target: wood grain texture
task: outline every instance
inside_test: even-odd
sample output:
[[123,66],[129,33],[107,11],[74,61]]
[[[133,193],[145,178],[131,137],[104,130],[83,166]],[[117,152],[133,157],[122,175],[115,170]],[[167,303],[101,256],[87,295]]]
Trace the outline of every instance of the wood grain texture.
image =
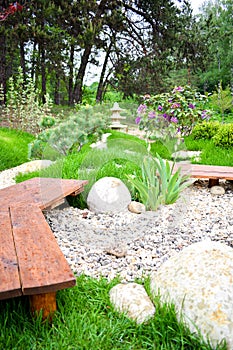
[[8,207],[1,207],[0,210],[0,299],[5,299],[22,295],[20,282],[18,270],[18,263],[15,251],[14,241],[13,240],[11,223],[9,210]]
[[24,295],[28,295],[54,292],[58,290],[74,286],[76,282],[75,278],[63,254],[60,249],[54,236],[41,211],[36,205],[30,204],[21,206],[21,205],[10,205],[10,210],[15,247],[18,260],[20,278],[22,286],[22,292]]
[[198,178],[219,179],[233,180],[233,167],[221,166],[202,165],[198,164],[192,164],[184,163],[180,162],[175,164],[174,171],[178,169],[179,166],[181,169],[182,174],[188,174],[191,176],[189,177]]
[[87,184],[87,180],[74,180],[54,178],[33,178],[20,183],[0,190],[0,196],[1,206],[8,206],[13,203],[31,203],[35,204],[41,208],[42,210],[52,206],[57,203],[59,203],[64,198],[69,195],[76,194],[76,195],[80,193],[84,190],[84,186]]
[[41,310],[42,312],[42,320],[48,319],[51,321],[54,314],[57,309],[56,298],[56,292],[51,292],[53,293],[39,294],[29,296],[30,306],[31,314],[36,315],[40,313]]

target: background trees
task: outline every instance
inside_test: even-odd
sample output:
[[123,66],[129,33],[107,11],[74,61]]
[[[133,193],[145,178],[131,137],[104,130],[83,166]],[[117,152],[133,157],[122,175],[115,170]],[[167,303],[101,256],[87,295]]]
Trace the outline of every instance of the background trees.
[[209,56],[205,66],[204,73],[200,78],[200,82],[204,83],[207,89],[212,90],[221,82],[224,89],[228,85],[233,85],[233,12],[233,0],[223,0],[219,1],[213,0],[215,1],[209,1],[203,6],[199,21],[202,27],[202,36],[207,39],[209,50]]
[[[18,67],[21,66],[24,78],[31,77],[39,90],[41,101],[44,102],[47,92],[56,104],[72,104],[81,102],[85,78],[90,67],[93,73],[100,72],[96,78],[98,82],[96,100],[101,101],[108,86],[122,92],[126,98],[135,94],[156,93],[166,90],[180,81],[198,86],[202,90],[213,90],[221,79],[223,87],[233,83],[232,4],[233,0],[210,1],[206,3],[200,16],[194,18],[188,0],[175,1],[171,0],[139,0],[135,1],[123,0],[83,0],[71,1],[39,0],[35,2],[24,2],[22,11],[17,11],[0,22],[0,83],[6,95],[9,78],[18,72]],[[9,4],[6,0],[0,8],[2,12]]]

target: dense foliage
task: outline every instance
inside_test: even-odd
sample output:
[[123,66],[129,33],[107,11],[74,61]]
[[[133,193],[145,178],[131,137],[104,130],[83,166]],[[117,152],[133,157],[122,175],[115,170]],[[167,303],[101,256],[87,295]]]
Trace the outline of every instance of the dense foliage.
[[193,128],[192,135],[194,139],[207,139],[205,140],[212,139],[212,138],[218,131],[221,125],[219,122],[211,122],[204,121],[201,123],[199,123]]
[[38,134],[35,140],[30,144],[29,153],[29,158],[35,158],[56,159],[66,155],[72,150],[78,150],[88,141],[90,136],[98,138],[107,127],[110,121],[109,115],[99,112],[98,109],[88,106],[87,106],[82,108],[77,112],[64,121],[57,122],[54,126],[51,118],[44,118],[41,123],[47,126],[42,132]]
[[[199,85],[201,89],[214,90],[221,79],[224,88],[231,86],[232,76],[232,0],[224,0],[207,2],[200,16],[193,17],[189,1],[130,1],[126,0],[54,1],[39,0],[35,2],[26,1],[20,11],[15,11],[4,17],[4,8],[11,4],[7,0],[0,7],[3,16],[0,23],[0,84],[3,89],[4,99],[1,103],[6,102],[9,78],[14,78],[18,71],[18,66],[21,66],[24,82],[32,77],[40,101],[45,102],[47,92],[56,104],[72,104],[82,102],[86,79],[95,79],[99,83],[95,86],[96,100],[101,101],[109,86],[123,93],[124,97],[134,96],[134,94],[157,93],[167,90],[171,85],[189,84]],[[94,75],[99,71],[98,77]]]
[[170,137],[175,137],[178,133],[182,136],[190,134],[195,124],[199,121],[207,120],[210,118],[211,112],[203,108],[207,100],[207,96],[201,94],[189,86],[185,86],[183,87],[179,86],[174,88],[171,92],[160,94],[153,96],[148,95],[144,96],[144,103],[138,107],[138,115],[136,119],[136,122],[141,130],[144,130],[151,135],[161,138]]
[[218,146],[226,148],[232,148],[233,146],[233,124],[222,124],[217,133],[213,136],[213,141],[216,147],[217,146]]

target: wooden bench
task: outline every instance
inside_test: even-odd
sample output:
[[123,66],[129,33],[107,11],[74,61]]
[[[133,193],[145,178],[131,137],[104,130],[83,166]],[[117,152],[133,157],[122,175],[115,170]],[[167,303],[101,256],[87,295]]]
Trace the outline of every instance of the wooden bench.
[[31,312],[36,313],[42,310],[42,315],[43,319],[51,316],[56,311],[56,292],[62,289],[74,286],[76,282],[74,275],[61,251],[53,234],[42,213],[42,209],[50,208],[61,203],[67,195],[76,195],[82,192],[87,181],[35,178],[13,186],[0,190],[0,299],[6,299],[23,295],[29,296]]
[[211,187],[215,185],[219,185],[219,180],[233,180],[233,167],[225,166],[220,166],[204,165],[196,164],[184,163],[180,162],[175,165],[174,170],[175,170],[179,167],[181,167],[181,172],[184,174],[188,174],[193,178],[207,178],[209,181],[209,187]]

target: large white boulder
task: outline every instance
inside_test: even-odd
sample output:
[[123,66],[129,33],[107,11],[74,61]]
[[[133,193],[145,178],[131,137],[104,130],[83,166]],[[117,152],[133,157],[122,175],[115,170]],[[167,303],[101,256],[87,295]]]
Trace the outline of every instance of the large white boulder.
[[122,211],[127,210],[128,206],[131,201],[131,196],[129,191],[125,184],[121,180],[117,178],[111,177],[104,177],[97,181],[92,187],[88,195],[87,199],[87,203],[89,210],[98,213],[102,213],[107,212],[109,213],[114,212],[118,212]]
[[208,240],[193,244],[171,258],[162,265],[160,269],[151,276],[151,290],[156,295],[160,294],[162,302],[173,302],[176,308],[178,318],[180,318],[182,309],[182,317],[192,331],[195,332],[197,326],[206,340],[208,337],[214,346],[224,338],[226,339],[229,349],[233,349],[233,250],[230,246]]

